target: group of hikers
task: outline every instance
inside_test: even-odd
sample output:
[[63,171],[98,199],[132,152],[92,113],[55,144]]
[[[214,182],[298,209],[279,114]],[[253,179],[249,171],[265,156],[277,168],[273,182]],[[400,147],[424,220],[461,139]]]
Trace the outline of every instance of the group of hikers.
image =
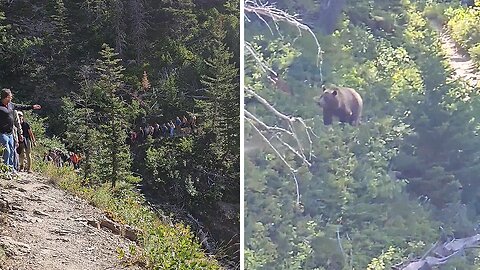
[[75,169],[79,169],[81,160],[82,159],[80,154],[72,151],[69,151],[68,153],[61,150],[57,148],[54,148],[45,153],[44,156],[43,160],[46,162],[51,162],[58,167],[71,166]]
[[34,134],[29,124],[25,121],[23,111],[26,110],[37,110],[41,109],[41,106],[37,104],[33,105],[20,105],[12,102],[13,96],[11,90],[7,88],[3,88],[0,92],[0,96],[1,100],[0,105],[0,142],[3,147],[3,160],[11,172],[16,173],[24,170],[29,173],[32,173],[32,169],[31,149],[36,143]]
[[140,142],[144,140],[149,136],[153,138],[160,138],[162,137],[167,138],[167,137],[171,138],[177,135],[184,135],[197,132],[197,120],[195,114],[190,114],[189,120],[184,114],[181,119],[178,115],[175,120],[171,120],[164,123],[160,125],[156,121],[154,124],[150,124],[143,127],[139,127],[137,131],[132,130],[128,135],[127,140],[127,144],[131,145],[137,142]]
[[[1,102],[0,103],[0,142],[3,146],[3,162],[8,166],[10,171],[16,174],[17,172],[24,171],[32,173],[32,162],[31,153],[32,147],[36,145],[36,141],[32,129],[29,124],[25,119],[22,111],[29,110],[38,110],[42,108],[39,104],[31,105],[20,105],[12,102],[13,95],[10,89],[4,87],[0,93]],[[197,132],[197,118],[193,113],[189,113],[189,118],[185,114],[181,117],[178,116],[173,120],[168,121],[162,124],[157,123],[149,124],[143,127],[139,127],[137,131],[131,130],[127,137],[127,144],[132,145],[137,142],[142,142],[149,136],[153,138],[170,138],[189,134]],[[52,162],[59,167],[67,165],[78,169],[81,162],[81,157],[79,153],[62,151],[55,147],[44,154],[44,161]]]

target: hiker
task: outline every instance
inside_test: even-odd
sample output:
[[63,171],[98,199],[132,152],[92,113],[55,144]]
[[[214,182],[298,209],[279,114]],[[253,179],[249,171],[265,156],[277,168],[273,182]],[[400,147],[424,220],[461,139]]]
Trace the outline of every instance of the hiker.
[[139,129],[137,133],[137,137],[139,142],[141,142],[145,139],[146,135],[145,136],[144,129],[141,127],[139,127]]
[[183,115],[181,125],[182,128],[186,128],[188,124],[188,121],[185,115],[184,117]]
[[197,120],[195,115],[192,112],[191,116],[189,124],[190,122],[190,128],[192,133],[195,133],[196,125],[196,120]]
[[80,155],[73,152],[72,153],[70,157],[70,159],[73,165],[74,169],[79,169],[80,159],[81,161]]
[[153,137],[155,138],[159,138],[160,136],[160,125],[156,122],[155,121],[154,126]]
[[69,162],[69,156],[68,152],[60,151],[61,166],[63,167],[64,166],[68,166]]
[[56,167],[61,167],[62,163],[62,160],[60,154],[60,149],[56,148],[54,148],[53,151],[50,152],[50,157],[53,163]]
[[177,116],[175,120],[175,127],[177,128],[181,128],[182,121],[181,121],[179,117]]
[[184,133],[188,133],[185,131],[187,131],[188,125],[188,121],[185,115],[182,118],[182,120],[181,127]]
[[17,114],[20,121],[23,133],[23,141],[19,141],[19,163],[20,161],[19,171],[22,171],[24,168],[24,162],[26,157],[26,165],[25,169],[28,173],[32,173],[31,166],[32,161],[31,160],[31,150],[33,146],[36,146],[36,140],[30,125],[25,121],[23,113],[20,110]]
[[51,156],[51,150],[47,150],[49,151],[45,153],[43,159],[44,162],[48,162],[52,161]]
[[14,169],[19,172],[19,156],[20,152],[19,146],[21,143],[22,138],[23,134],[21,123],[17,113],[19,113],[18,112],[14,110],[13,112],[14,120],[13,132],[12,132],[14,140],[15,151],[14,152]]
[[166,124],[164,122],[160,128],[161,128],[162,135],[163,137],[167,137],[167,135],[168,129]]
[[133,145],[136,141],[137,137],[137,133],[136,132],[132,130],[130,133],[130,137],[132,144]]
[[72,163],[71,157],[73,153],[74,152],[68,151],[68,153],[66,153],[67,158],[66,159],[64,162],[64,166],[69,166],[67,167],[73,166],[73,161]]
[[149,133],[153,139],[154,135],[154,126],[152,125],[150,125],[148,126],[149,130]]
[[[13,129],[15,118],[14,111],[17,110],[41,109],[41,106],[37,104],[28,106],[15,104],[11,102],[13,97],[10,89],[4,88],[0,92],[0,100],[1,98],[0,107],[0,142],[5,148],[3,156],[3,160],[6,165],[10,167],[13,172],[16,173],[14,166],[15,148],[13,136]],[[23,140],[23,138],[19,138],[19,140]]]
[[175,126],[173,122],[174,121],[172,121],[168,122],[168,123],[170,138],[173,138],[174,136]]
[[144,128],[144,135],[145,139],[151,135],[150,132],[150,126],[148,125],[147,124]]

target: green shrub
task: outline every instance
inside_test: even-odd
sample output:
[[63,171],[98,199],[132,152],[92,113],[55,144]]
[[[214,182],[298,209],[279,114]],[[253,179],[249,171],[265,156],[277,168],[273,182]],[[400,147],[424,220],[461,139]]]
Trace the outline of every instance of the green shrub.
[[442,24],[446,22],[447,19],[445,15],[444,14],[445,6],[441,4],[433,3],[431,5],[427,5],[424,10],[424,14],[427,18],[441,22]]
[[477,44],[469,49],[469,53],[472,59],[477,67],[478,68],[480,68],[480,43]]

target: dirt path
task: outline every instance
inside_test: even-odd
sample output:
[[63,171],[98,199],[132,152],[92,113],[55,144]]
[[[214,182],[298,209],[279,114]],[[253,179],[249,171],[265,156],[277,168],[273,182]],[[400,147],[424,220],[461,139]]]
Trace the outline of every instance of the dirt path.
[[474,87],[480,87],[480,73],[476,69],[469,55],[463,52],[438,21],[431,21],[432,26],[440,35],[442,47],[448,59],[450,64],[454,71],[454,79],[460,79],[466,82],[469,86]]
[[43,269],[47,270],[66,269],[72,270],[95,269],[142,269],[136,266],[130,267],[122,266],[116,248],[125,248],[135,243],[106,230],[98,229],[87,224],[87,220],[98,220],[103,216],[101,211],[90,205],[87,202],[50,185],[46,179],[34,174],[21,173],[19,180],[6,180],[0,179],[0,218],[0,245],[7,255],[2,265],[2,254],[0,254],[0,270],[18,270]]

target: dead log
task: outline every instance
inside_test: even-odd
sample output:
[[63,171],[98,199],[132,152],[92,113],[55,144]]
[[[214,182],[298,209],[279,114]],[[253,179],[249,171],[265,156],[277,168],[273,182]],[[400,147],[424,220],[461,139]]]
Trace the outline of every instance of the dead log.
[[[435,266],[441,265],[446,263],[453,257],[457,255],[462,254],[464,250],[471,248],[479,247],[480,241],[480,233],[472,236],[463,238],[455,239],[436,244],[421,258],[414,261],[403,263],[401,267],[394,269],[409,270],[431,270]],[[431,252],[433,255],[427,257]]]

